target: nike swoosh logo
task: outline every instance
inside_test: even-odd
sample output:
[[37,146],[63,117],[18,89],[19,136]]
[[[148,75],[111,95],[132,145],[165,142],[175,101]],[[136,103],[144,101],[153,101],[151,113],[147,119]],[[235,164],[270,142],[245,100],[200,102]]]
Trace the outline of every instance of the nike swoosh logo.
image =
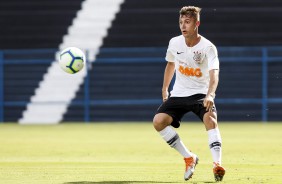
[[177,52],[177,54],[181,54],[185,52],[183,52]]

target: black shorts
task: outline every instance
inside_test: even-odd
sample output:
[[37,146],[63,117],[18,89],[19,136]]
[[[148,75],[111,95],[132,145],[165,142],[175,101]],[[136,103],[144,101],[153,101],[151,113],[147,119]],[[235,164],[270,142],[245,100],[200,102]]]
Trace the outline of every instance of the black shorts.
[[[180,125],[181,120],[185,114],[191,111],[195,114],[203,121],[204,114],[207,112],[206,109],[203,104],[204,99],[206,95],[204,94],[197,94],[187,97],[171,97],[167,99],[164,103],[162,103],[158,109],[156,114],[161,113],[165,113],[169,115],[173,118],[173,122],[170,124],[177,129]],[[216,108],[214,104],[212,111],[216,113]]]

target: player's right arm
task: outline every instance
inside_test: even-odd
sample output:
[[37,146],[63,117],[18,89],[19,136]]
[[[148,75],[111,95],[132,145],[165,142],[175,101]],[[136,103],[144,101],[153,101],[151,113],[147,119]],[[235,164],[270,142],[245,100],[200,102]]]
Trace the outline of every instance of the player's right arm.
[[173,46],[175,41],[174,40],[176,39],[172,38],[169,42],[169,45],[167,50],[165,59],[167,62],[166,68],[165,69],[163,82],[162,93],[163,102],[167,100],[169,96],[169,91],[168,93],[169,86],[173,77],[175,70],[175,57],[173,53],[175,52],[175,50]]
[[163,84],[162,91],[162,95],[163,101],[166,101],[168,98],[169,94],[168,92],[169,86],[173,77],[175,70],[175,63],[173,62],[167,62],[167,63],[164,74]]

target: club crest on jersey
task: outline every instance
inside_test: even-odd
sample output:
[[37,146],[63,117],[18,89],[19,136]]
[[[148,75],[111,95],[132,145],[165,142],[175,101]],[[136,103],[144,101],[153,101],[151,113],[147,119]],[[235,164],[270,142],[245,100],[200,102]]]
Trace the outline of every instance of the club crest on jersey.
[[194,53],[194,57],[193,58],[196,63],[201,64],[203,62],[202,59],[202,53],[198,51],[194,51],[196,52],[192,52]]

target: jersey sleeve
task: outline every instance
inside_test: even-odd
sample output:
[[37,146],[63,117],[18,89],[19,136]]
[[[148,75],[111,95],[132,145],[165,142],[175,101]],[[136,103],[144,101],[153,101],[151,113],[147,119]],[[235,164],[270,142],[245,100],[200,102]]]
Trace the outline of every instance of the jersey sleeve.
[[218,53],[216,48],[213,44],[213,46],[210,46],[207,51],[206,55],[208,60],[208,70],[219,69],[219,64]]
[[169,44],[166,54],[165,60],[169,62],[175,62],[175,57],[173,53],[175,52],[173,52],[174,48],[173,50],[172,38],[169,43]]

